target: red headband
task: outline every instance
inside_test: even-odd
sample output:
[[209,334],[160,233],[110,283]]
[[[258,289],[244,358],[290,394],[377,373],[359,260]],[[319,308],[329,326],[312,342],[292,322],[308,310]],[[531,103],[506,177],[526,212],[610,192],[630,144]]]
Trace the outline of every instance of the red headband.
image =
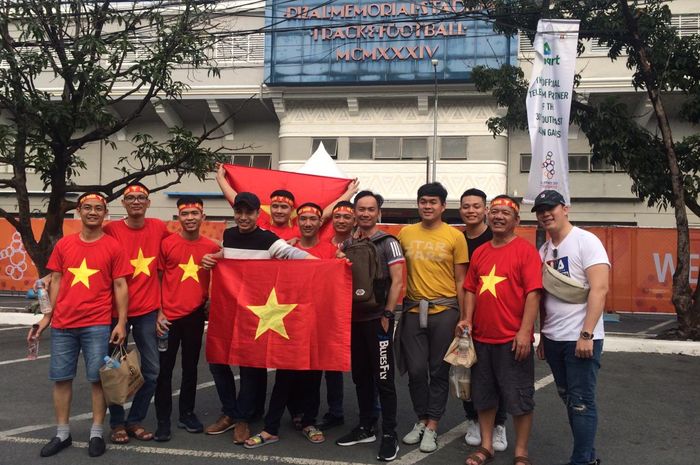
[[519,213],[519,207],[516,203],[509,199],[505,198],[496,198],[498,199],[494,199],[491,203],[491,206],[506,206],[511,208],[517,213]]
[[125,196],[130,193],[144,193],[148,197],[149,193],[148,189],[147,189],[142,186],[136,185],[132,185],[127,187],[124,191],[123,195]]
[[82,205],[85,201],[90,200],[99,200],[102,204],[106,206],[106,199],[102,196],[98,194],[88,194],[80,199],[79,201],[79,205]]
[[276,202],[280,202],[285,203],[292,207],[294,206],[294,201],[286,197],[277,195],[279,196],[277,196],[271,197],[270,201],[271,203]]
[[203,212],[203,204],[199,203],[185,203],[187,204],[182,204],[178,206],[178,211],[181,211],[185,209],[195,208]]
[[347,206],[338,206],[340,207],[336,207],[333,209],[333,213],[338,212],[345,213],[354,214],[354,210],[351,208]]
[[305,213],[310,213],[318,215],[320,218],[321,214],[321,212],[318,208],[308,205],[310,206],[305,206],[301,208],[297,211],[297,216],[301,215]]

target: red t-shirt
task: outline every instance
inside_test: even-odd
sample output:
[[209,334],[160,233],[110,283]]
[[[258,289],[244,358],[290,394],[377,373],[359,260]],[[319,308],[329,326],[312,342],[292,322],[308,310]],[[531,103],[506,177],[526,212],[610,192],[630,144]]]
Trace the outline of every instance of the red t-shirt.
[[291,226],[278,226],[274,224],[268,216],[261,214],[258,219],[257,225],[262,228],[270,231],[274,233],[279,237],[285,241],[287,241],[293,238],[298,238],[300,234],[296,225],[296,222],[293,222]]
[[323,224],[319,232],[319,237],[322,242],[330,242],[335,235],[335,231],[332,224],[332,221],[328,221],[327,223]]
[[309,248],[302,247],[300,242],[296,244],[296,247],[320,259],[332,259],[336,258],[337,247],[328,241],[320,240],[317,245]]
[[210,277],[210,272],[200,266],[201,260],[204,255],[217,252],[221,249],[215,242],[203,236],[193,241],[185,239],[179,234],[174,234],[162,241],[161,248],[161,254],[163,267],[162,290],[162,310],[169,321],[177,320],[191,313],[205,302],[208,296]]
[[158,219],[147,218],[143,227],[139,229],[130,228],[124,220],[110,222],[104,228],[105,233],[115,238],[125,249],[132,273],[127,277],[129,292],[128,317],[136,317],[146,314],[161,307],[160,294],[160,284],[157,271],[162,269],[160,261],[160,246],[163,239],[170,235],[164,222]]
[[473,318],[473,339],[483,343],[500,344],[512,341],[520,328],[524,312],[524,306],[527,294],[538,289],[542,289],[541,262],[537,250],[528,242],[519,236],[506,245],[496,248],[489,242],[476,249],[471,259],[463,287],[476,296],[476,306]]
[[120,244],[110,236],[104,235],[95,242],[84,242],[77,233],[60,239],[54,248],[47,265],[48,269],[62,274],[58,296],[53,311],[51,326],[58,329],[78,328],[99,325],[111,325],[113,306],[113,281],[118,278],[128,276],[131,272],[124,250]]

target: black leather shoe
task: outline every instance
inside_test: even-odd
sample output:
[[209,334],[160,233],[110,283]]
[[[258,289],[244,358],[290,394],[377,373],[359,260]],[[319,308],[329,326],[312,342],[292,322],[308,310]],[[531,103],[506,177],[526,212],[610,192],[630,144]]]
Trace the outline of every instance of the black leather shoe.
[[104,439],[101,437],[95,436],[97,437],[93,437],[89,440],[88,449],[88,453],[90,457],[98,457],[104,454],[106,448]]
[[69,436],[65,441],[61,441],[59,437],[53,437],[49,443],[48,443],[42,448],[40,453],[41,457],[47,457],[52,456],[64,449],[72,444],[72,438],[69,434]]

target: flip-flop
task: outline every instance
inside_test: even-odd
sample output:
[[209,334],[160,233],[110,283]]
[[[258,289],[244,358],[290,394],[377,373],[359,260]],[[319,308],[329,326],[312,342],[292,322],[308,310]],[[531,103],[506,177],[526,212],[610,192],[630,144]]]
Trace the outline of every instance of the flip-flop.
[[324,433],[315,426],[311,425],[304,428],[302,432],[307,439],[312,443],[316,444],[323,443],[325,439]]
[[268,438],[264,438],[260,433],[252,436],[243,444],[243,447],[247,449],[253,449],[278,442],[280,437],[276,436],[272,436]]

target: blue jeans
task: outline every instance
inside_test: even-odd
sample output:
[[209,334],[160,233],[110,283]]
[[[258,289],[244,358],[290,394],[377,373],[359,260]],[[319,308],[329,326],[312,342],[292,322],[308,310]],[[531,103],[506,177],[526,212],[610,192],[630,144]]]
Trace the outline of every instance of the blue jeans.
[[595,397],[595,391],[603,344],[603,340],[594,340],[594,346],[593,357],[589,359],[580,358],[575,356],[576,341],[552,341],[543,336],[544,351],[546,359],[550,367],[560,396],[566,405],[569,422],[573,436],[573,450],[570,460],[571,465],[587,465],[596,460],[595,439],[598,418]]
[[[109,405],[110,417],[110,426],[113,428],[120,425],[132,425],[142,423],[145,418],[156,387],[159,370],[159,353],[157,347],[156,322],[158,311],[155,310],[147,314],[127,319],[127,331],[132,333],[137,348],[140,354],[141,367],[144,383],[134,396],[129,414],[125,421],[125,412],[123,406],[117,405]],[[112,321],[114,326],[117,321]]]
[[51,328],[51,352],[49,374],[49,380],[58,381],[72,380],[76,375],[76,370],[80,351],[82,351],[86,367],[86,378],[90,383],[100,382],[99,369],[104,363],[103,359],[108,354],[108,343],[110,335],[110,327],[106,324],[86,327],[65,329]]

